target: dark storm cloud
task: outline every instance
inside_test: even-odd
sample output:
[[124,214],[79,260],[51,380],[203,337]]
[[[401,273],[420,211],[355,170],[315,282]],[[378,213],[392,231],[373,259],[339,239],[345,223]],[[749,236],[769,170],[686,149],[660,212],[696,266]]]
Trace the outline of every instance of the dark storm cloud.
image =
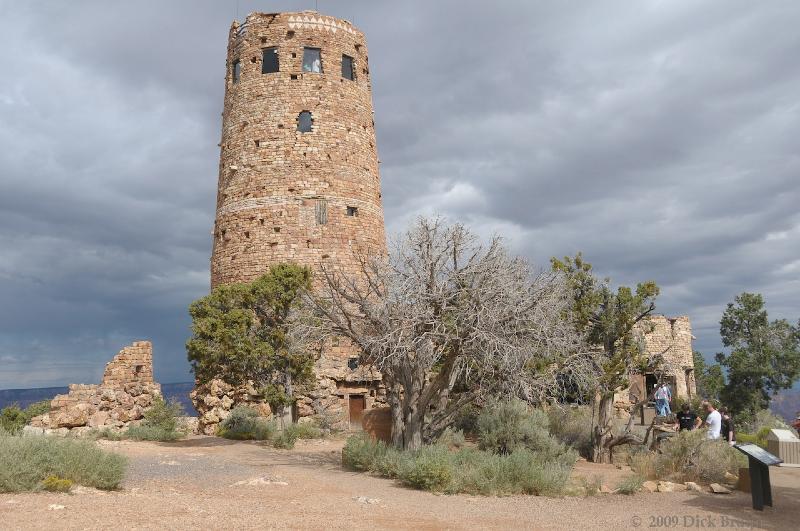
[[[718,346],[717,322],[726,302],[744,289],[763,292],[772,316],[800,316],[800,178],[800,74],[795,64],[800,52],[799,7],[792,1],[766,3],[673,1],[618,2],[320,2],[320,11],[354,21],[368,36],[387,225],[397,231],[418,214],[438,213],[470,224],[482,234],[502,233],[516,250],[544,266],[550,256],[583,251],[601,273],[625,284],[652,278],[661,285],[660,311],[692,317],[698,348],[711,354]],[[117,349],[137,337],[155,340],[157,378],[163,382],[189,379],[183,344],[188,333],[187,303],[206,292],[214,205],[227,30],[236,13],[309,9],[309,2],[199,1],[91,2],[0,2],[0,324],[0,389],[98,380],[104,363]]]

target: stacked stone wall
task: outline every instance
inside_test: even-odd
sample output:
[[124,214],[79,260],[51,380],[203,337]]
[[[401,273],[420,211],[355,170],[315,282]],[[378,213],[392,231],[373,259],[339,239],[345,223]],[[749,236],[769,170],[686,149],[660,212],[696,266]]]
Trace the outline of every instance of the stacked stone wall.
[[[690,321],[687,316],[669,317],[655,314],[637,326],[647,356],[651,359],[661,359],[658,370],[663,372],[663,379],[670,384],[675,398],[688,398],[696,395],[692,342],[693,338]],[[649,392],[647,385],[648,370],[643,373],[630,374],[630,387],[615,394],[615,404],[621,416],[625,416],[628,409],[633,402],[640,400]]]
[[148,341],[137,341],[121,350],[106,366],[101,384],[70,384],[68,394],[58,395],[52,400],[50,413],[33,418],[30,426],[43,429],[65,431],[75,429],[107,428],[120,429],[142,418],[146,409],[152,404],[154,397],[161,396],[160,384],[154,383],[152,365],[152,344]]
[[[316,274],[314,284],[319,287],[321,265],[351,276],[360,274],[356,253],[386,254],[386,245],[367,47],[364,35],[347,21],[307,11],[299,13],[251,13],[242,25],[235,21],[229,33],[216,215],[211,263],[211,286],[254,280],[276,263],[290,262],[310,267]],[[344,341],[326,348],[316,366],[317,385],[298,399],[296,413],[301,417],[319,414],[347,420],[348,393],[354,392],[347,382],[361,381],[368,404],[380,399],[379,375],[349,368],[348,362],[359,355],[355,347]],[[198,386],[192,400],[200,413],[200,430],[209,434],[239,399],[251,404],[258,400],[246,389],[232,390],[219,383]],[[322,72],[303,72],[303,56],[305,47],[320,49]],[[262,73],[263,49],[277,48],[279,72]],[[298,131],[298,117],[303,110],[312,113],[312,131]],[[342,76],[342,55],[352,57],[354,80]]]

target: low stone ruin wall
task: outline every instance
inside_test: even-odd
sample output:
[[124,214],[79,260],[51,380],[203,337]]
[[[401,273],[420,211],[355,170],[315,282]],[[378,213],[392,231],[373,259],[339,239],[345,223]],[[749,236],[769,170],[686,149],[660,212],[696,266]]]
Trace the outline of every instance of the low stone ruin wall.
[[49,432],[66,433],[72,430],[82,431],[107,428],[119,429],[142,418],[145,410],[151,405],[154,397],[161,396],[160,384],[154,382],[152,364],[152,344],[148,341],[138,341],[122,349],[106,366],[102,383],[97,385],[71,384],[67,395],[58,395],[51,401],[51,412],[31,419],[30,426]]
[[271,409],[269,405],[263,401],[252,386],[236,388],[221,380],[216,379],[207,384],[197,384],[194,390],[190,393],[190,397],[198,413],[197,434],[215,435],[220,422],[227,418],[233,408],[239,405],[244,405],[254,408],[262,417],[270,417]]

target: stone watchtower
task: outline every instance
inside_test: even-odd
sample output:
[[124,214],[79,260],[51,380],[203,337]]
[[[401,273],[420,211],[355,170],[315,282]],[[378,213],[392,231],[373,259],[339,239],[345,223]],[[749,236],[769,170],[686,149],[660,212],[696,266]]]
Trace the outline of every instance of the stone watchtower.
[[276,262],[289,261],[316,268],[323,260],[348,270],[354,261],[353,246],[385,251],[385,238],[367,52],[364,36],[348,22],[311,12],[275,14],[251,13],[243,24],[233,23],[229,37],[217,204],[211,271],[211,288],[219,284],[254,280]]
[[[211,286],[254,280],[277,262],[294,262],[318,270],[323,262],[348,273],[357,273],[354,250],[385,254],[386,248],[367,50],[364,35],[346,21],[306,11],[280,14],[251,13],[243,24],[234,21],[229,34],[217,203],[211,269]],[[350,345],[338,344],[327,350],[317,366],[317,390],[299,401],[295,414],[304,417],[324,410],[358,424],[361,410],[370,406],[377,394],[376,379],[357,369],[357,353]]]

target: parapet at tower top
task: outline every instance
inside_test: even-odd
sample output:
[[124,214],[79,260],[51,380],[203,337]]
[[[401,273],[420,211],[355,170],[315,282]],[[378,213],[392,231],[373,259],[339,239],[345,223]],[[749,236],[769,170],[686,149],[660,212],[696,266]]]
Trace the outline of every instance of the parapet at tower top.
[[236,20],[232,23],[232,30],[236,30],[237,36],[246,36],[248,25],[264,22],[279,17],[288,19],[287,23],[290,29],[323,29],[334,33],[341,31],[353,34],[363,35],[363,33],[348,20],[322,14],[313,10],[305,10],[298,12],[277,12],[273,13],[255,12],[248,14],[243,23]]

